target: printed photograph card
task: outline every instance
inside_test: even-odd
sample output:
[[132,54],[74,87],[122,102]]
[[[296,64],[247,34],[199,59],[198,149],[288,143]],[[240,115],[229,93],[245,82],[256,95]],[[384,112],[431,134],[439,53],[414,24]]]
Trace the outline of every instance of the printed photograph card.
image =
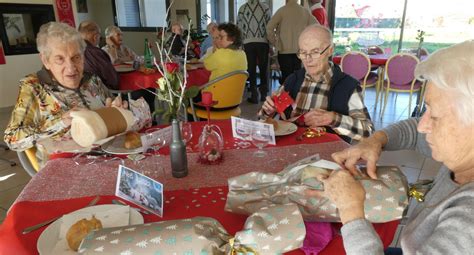
[[150,212],[162,217],[163,213],[163,184],[152,179],[127,167],[120,165],[118,171],[115,195],[121,198],[131,202]]

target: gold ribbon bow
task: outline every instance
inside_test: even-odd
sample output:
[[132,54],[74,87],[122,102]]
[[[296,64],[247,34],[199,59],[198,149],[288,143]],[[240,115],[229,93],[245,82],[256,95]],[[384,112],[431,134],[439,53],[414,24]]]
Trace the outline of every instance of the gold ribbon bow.
[[238,255],[243,254],[248,255],[252,254],[254,255],[258,255],[258,254],[254,249],[244,246],[240,246],[239,244],[236,248],[234,245],[235,241],[234,239],[236,238],[232,238],[228,240],[231,248],[230,255]]

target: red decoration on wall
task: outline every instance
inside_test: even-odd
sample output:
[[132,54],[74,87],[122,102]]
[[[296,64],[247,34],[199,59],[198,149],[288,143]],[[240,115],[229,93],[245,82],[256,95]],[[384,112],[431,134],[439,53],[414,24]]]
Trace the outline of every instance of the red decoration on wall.
[[56,9],[59,21],[62,22],[66,23],[73,27],[75,27],[75,23],[74,18],[72,5],[71,0],[56,0]]
[[0,39],[0,65],[5,64],[6,64],[5,56],[4,54],[2,42]]

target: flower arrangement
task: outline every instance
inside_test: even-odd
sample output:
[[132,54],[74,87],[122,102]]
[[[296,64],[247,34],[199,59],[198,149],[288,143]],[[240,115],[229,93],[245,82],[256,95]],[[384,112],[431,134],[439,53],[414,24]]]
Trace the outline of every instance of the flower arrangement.
[[[165,33],[161,33],[161,39],[156,44],[159,55],[160,56],[154,59],[154,64],[162,76],[156,81],[157,85],[157,91],[155,94],[160,101],[166,102],[168,106],[167,109],[157,109],[154,114],[161,115],[163,119],[170,123],[172,119],[178,118],[182,114],[186,115],[186,107],[189,103],[189,99],[195,97],[199,92],[199,88],[196,86],[187,87],[187,71],[185,67],[185,63],[181,63],[179,58],[175,58],[171,53],[171,49],[166,47]],[[187,51],[190,41],[189,32],[186,37],[184,61],[187,59]],[[172,7],[173,1],[167,9],[167,16],[168,16],[171,5]],[[191,20],[188,26],[188,30],[191,26]],[[171,45],[176,38],[175,36],[172,40]]]

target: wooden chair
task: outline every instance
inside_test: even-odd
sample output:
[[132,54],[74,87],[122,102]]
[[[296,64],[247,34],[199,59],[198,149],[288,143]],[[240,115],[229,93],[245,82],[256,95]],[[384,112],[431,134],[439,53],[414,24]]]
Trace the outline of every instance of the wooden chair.
[[36,156],[36,147],[32,147],[24,151],[18,151],[17,154],[21,164],[24,169],[30,176],[34,176],[39,170],[39,164],[38,160]]
[[386,107],[389,92],[408,92],[410,93],[408,109],[408,117],[412,116],[411,115],[411,104],[413,92],[419,91],[422,87],[422,83],[415,78],[414,74],[415,66],[419,63],[419,59],[415,56],[411,54],[400,53],[394,55],[387,60],[385,67],[385,80],[382,87],[385,91],[384,103],[381,114],[381,119],[383,115]]
[[[231,116],[240,116],[241,110],[239,106],[242,101],[245,88],[246,81],[248,77],[248,73],[245,71],[234,71],[210,81],[199,88],[202,91],[210,91],[213,95],[213,100],[219,102],[211,108],[210,119],[222,120],[223,119],[230,119]],[[204,119],[208,118],[206,110],[195,106],[191,99],[190,101],[190,107],[187,108],[187,112],[193,115],[195,122],[199,118]]]

